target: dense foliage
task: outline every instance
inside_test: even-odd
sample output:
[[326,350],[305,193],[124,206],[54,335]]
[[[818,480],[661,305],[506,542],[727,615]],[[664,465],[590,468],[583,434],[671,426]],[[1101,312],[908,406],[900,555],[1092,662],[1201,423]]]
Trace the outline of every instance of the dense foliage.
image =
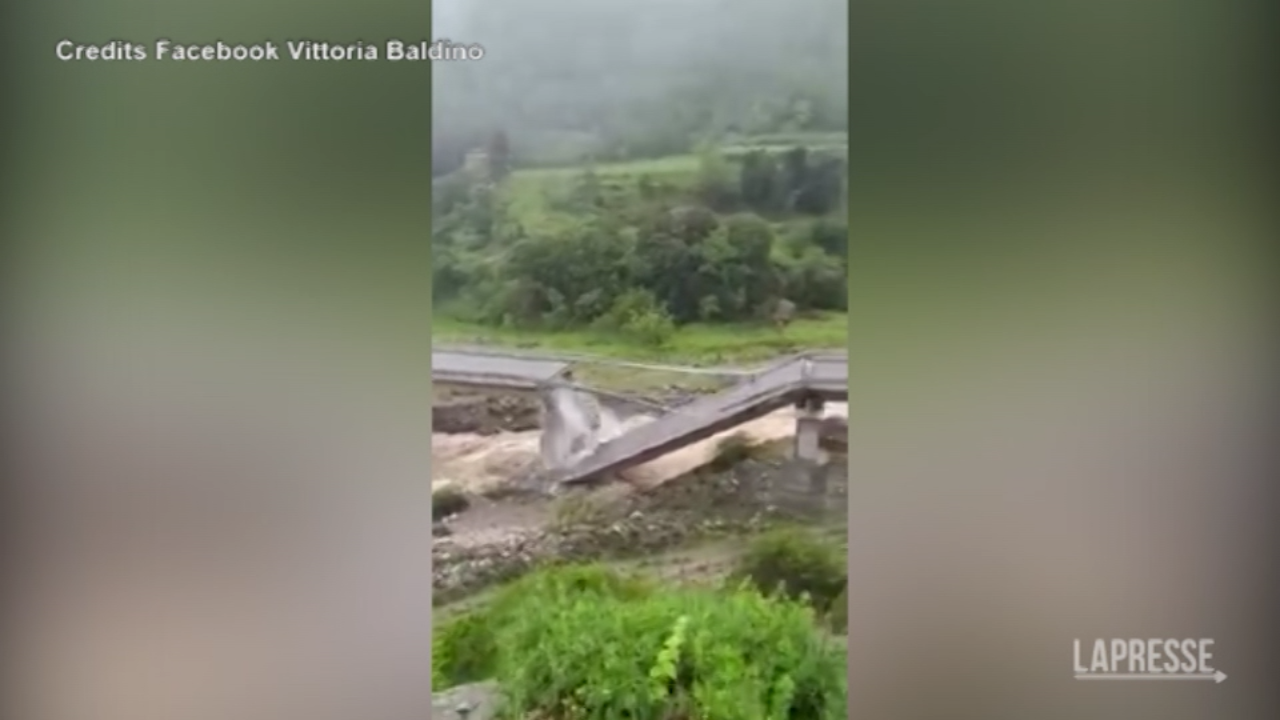
[[746,581],[763,593],[777,593],[795,600],[806,599],[819,613],[828,614],[836,603],[844,603],[847,583],[847,558],[835,548],[802,529],[786,528],[771,531],[755,540],[739,560],[730,582]]
[[652,590],[648,585],[636,579],[615,574],[602,567],[593,565],[565,565],[549,567],[529,574],[503,587],[482,607],[458,614],[442,625],[436,627],[433,633],[432,661],[433,689],[439,690],[456,685],[495,677],[498,665],[498,638],[520,615],[547,604],[555,604],[570,598],[597,595],[626,599],[646,597]]
[[826,720],[847,716],[845,651],[818,630],[811,608],[780,598],[771,599],[745,587],[720,590],[683,588],[663,590],[592,567],[562,567],[536,573],[508,587],[483,609],[458,616],[437,632],[433,649],[433,688],[485,677],[496,677],[506,699],[506,717],[660,720],[675,717],[733,720],[752,717],[774,720]]
[[[556,329],[589,326],[628,335],[659,346],[677,325],[693,322],[729,322],[770,319],[784,301],[799,310],[845,310],[847,302],[846,260],[848,228],[842,217],[845,173],[843,158],[797,147],[781,153],[756,150],[731,159],[712,147],[703,150],[691,180],[683,185],[645,175],[605,175],[588,168],[558,183],[546,179],[534,189],[519,186],[520,177],[496,183],[462,173],[438,182],[433,197],[433,291],[436,301],[459,309],[475,322]],[[532,203],[561,221],[552,223],[527,210]]]
[[832,602],[828,614],[827,620],[829,625],[833,631],[843,633],[847,631],[848,621],[848,590],[847,581],[845,586]]

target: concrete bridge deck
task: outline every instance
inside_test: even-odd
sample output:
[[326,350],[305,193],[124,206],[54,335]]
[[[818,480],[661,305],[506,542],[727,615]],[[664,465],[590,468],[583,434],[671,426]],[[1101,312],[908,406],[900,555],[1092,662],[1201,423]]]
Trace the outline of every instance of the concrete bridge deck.
[[432,349],[432,380],[439,383],[494,388],[537,389],[556,378],[564,375],[571,366],[578,363],[638,369],[637,370],[708,376],[732,382],[759,373],[760,369],[746,369],[739,367],[696,367],[640,362],[631,362],[593,356],[551,355],[483,347],[452,346]]
[[559,474],[557,479],[563,483],[587,482],[611,473],[649,461],[792,404],[805,404],[817,401],[847,399],[847,355],[828,354],[797,357],[772,367],[724,392],[700,398],[602,445],[588,457]]
[[544,357],[465,350],[432,350],[432,382],[490,388],[534,390],[562,375],[570,366],[569,362]]

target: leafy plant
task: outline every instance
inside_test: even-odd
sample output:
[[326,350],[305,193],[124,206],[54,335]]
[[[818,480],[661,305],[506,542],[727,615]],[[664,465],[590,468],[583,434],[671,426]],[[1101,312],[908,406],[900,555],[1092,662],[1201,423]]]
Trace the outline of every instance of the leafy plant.
[[675,332],[675,324],[669,314],[661,310],[649,310],[630,317],[622,326],[622,332],[645,346],[655,348],[661,348],[668,343]]
[[746,582],[764,593],[777,593],[794,600],[805,598],[819,614],[828,612],[836,598],[844,594],[847,582],[847,561],[840,549],[798,528],[781,528],[762,535],[751,545],[740,559],[730,579],[733,583]]
[[475,612],[461,613],[433,631],[432,642],[432,688],[438,690],[461,684],[482,680],[492,676],[496,659],[497,630],[500,619],[487,612]]
[[816,631],[812,609],[781,598],[769,599],[745,585],[728,590],[682,589],[630,600],[602,594],[582,595],[548,604],[542,598],[528,597],[529,608],[504,628],[497,678],[506,696],[508,718],[547,717],[599,720],[622,717],[643,720],[695,717],[704,720],[741,720],[746,717],[773,720],[823,720],[846,717],[845,654]]
[[847,631],[847,615],[848,611],[847,584],[831,603],[827,617],[827,624],[834,632],[843,633]]
[[599,565],[551,565],[535,571],[497,590],[490,601],[475,609],[455,615],[435,630],[432,640],[432,662],[433,688],[437,690],[493,677],[496,671],[500,633],[513,619],[538,607],[566,602],[570,598],[595,595],[631,599],[645,597],[652,589],[640,580],[613,572]]

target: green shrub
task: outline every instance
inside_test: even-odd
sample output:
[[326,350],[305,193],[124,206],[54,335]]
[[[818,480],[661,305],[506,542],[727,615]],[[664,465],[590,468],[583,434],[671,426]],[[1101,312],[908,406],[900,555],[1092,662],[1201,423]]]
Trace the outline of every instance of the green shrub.
[[676,330],[674,322],[670,315],[664,311],[658,310],[651,310],[631,317],[624,323],[621,329],[625,335],[647,346],[654,348],[661,348],[669,342]]
[[774,720],[832,720],[847,716],[845,652],[817,632],[812,609],[784,599],[767,599],[746,584],[725,590],[683,589],[658,592],[648,583],[595,565],[561,565],[542,568],[500,589],[487,605],[449,620],[433,637],[433,690],[483,679],[496,679],[506,696],[506,718],[569,717],[585,720],[625,717],[636,720],[696,717],[705,720],[740,720],[753,717]]
[[622,292],[618,295],[607,312],[594,323],[598,329],[610,329],[643,344],[653,347],[661,347],[667,343],[675,332],[675,323],[667,308],[651,291],[633,289]]
[[507,718],[548,717],[599,720],[624,717],[636,720],[695,718],[702,720],[743,720],[750,717],[774,720],[830,720],[847,717],[845,653],[815,630],[812,609],[783,599],[767,599],[745,585],[727,590],[681,589],[630,600],[602,594],[580,595],[568,602],[546,604],[531,596],[529,610],[519,614],[503,632],[504,650],[499,659],[497,679],[505,694]]
[[646,583],[597,565],[556,565],[537,570],[497,590],[491,600],[481,607],[454,616],[435,629],[432,639],[432,662],[433,688],[437,690],[493,677],[496,671],[500,633],[514,618],[535,608],[568,603],[582,596],[601,596],[634,599],[646,596],[651,590]]
[[552,526],[557,529],[564,529],[576,526],[596,524],[606,521],[609,516],[608,510],[602,501],[592,496],[587,492],[571,492],[556,500],[554,504]]
[[432,494],[432,512],[433,520],[437,521],[465,510],[470,506],[470,501],[462,491],[453,487],[443,487],[438,490],[434,490]]
[[437,689],[444,688],[450,685],[446,677],[441,672],[434,662],[434,646],[433,648],[433,657],[431,687]]
[[840,549],[800,529],[783,528],[769,532],[756,539],[739,560],[730,578],[731,583],[746,581],[765,594],[780,593],[791,599],[798,599],[805,595],[814,609],[823,614],[828,611],[836,597],[844,593],[847,581],[847,559]]
[[831,603],[827,617],[827,623],[831,630],[838,633],[843,633],[847,632],[847,615],[848,611],[847,584]]
[[489,613],[483,610],[460,613],[432,631],[432,687],[436,691],[461,684],[487,679],[493,675],[496,659],[497,627]]
[[633,600],[648,597],[654,590],[646,580],[630,575],[624,574],[600,564],[549,564],[504,587],[491,605],[494,609],[512,610],[521,605],[530,597],[559,600],[570,599],[580,596],[599,596]]

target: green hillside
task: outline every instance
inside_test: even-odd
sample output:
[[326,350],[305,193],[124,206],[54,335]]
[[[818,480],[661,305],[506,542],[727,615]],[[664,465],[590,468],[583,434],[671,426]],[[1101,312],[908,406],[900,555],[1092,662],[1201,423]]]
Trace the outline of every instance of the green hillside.
[[830,134],[811,139],[790,136],[791,146],[764,138],[701,148],[698,153],[629,161],[503,170],[515,161],[490,151],[482,166],[461,169],[437,182],[433,205],[433,288],[437,309],[433,335],[444,340],[511,343],[613,354],[676,356],[693,361],[728,362],[809,347],[842,347],[845,335],[847,234],[844,147]]

